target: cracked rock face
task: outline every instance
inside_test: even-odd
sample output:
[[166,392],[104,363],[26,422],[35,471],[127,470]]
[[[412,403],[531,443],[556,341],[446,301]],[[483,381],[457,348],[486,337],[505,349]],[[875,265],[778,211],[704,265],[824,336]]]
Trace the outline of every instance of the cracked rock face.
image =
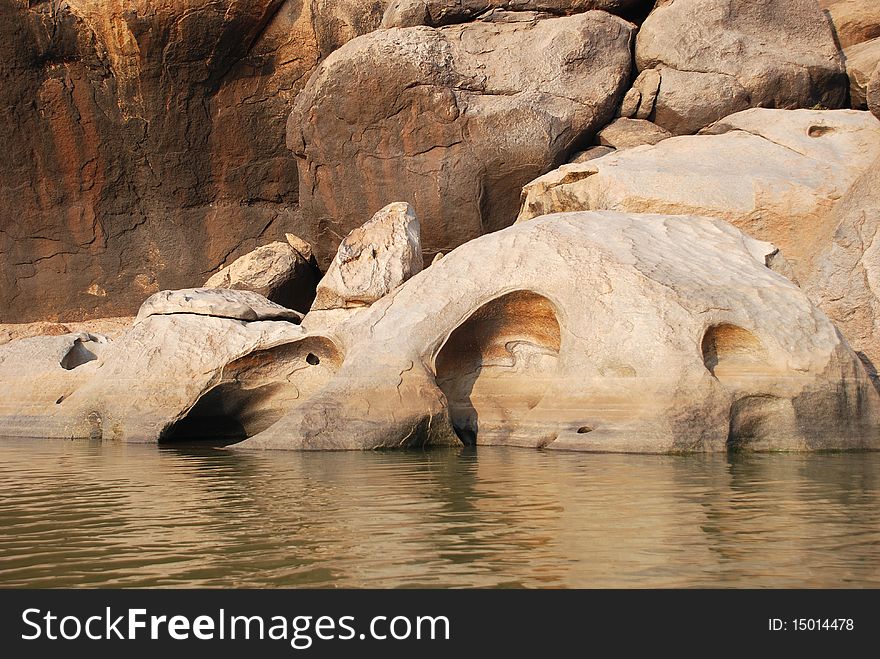
[[353,342],[334,342],[344,352],[333,375],[309,397],[299,398],[278,422],[237,446],[243,449],[359,449],[453,443],[502,444],[572,450],[661,452],[742,449],[807,449],[878,446],[878,398],[858,359],[825,315],[812,306],[799,288],[764,265],[773,247],[755,241],[724,222],[705,218],[596,212],[550,215],[478,239],[452,252],[348,323]]
[[302,235],[316,247],[319,263],[328,264],[338,237],[346,234],[386,204],[402,199],[409,201],[420,218],[422,245],[429,257],[514,221],[521,185],[559,162],[578,140],[586,140],[613,117],[630,72],[633,25],[604,12],[588,12],[570,17],[509,23],[478,22],[435,29],[424,27],[382,30],[355,39],[326,58],[298,97],[288,125],[288,142],[298,158],[303,219],[314,233]]
[[625,106],[637,109],[623,116],[650,120],[675,134],[690,134],[732,113],[752,107],[790,108],[845,108],[847,79],[830,24],[813,0],[676,0],[660,2],[641,27],[636,42],[636,65],[641,72],[655,71],[650,77],[639,77]]
[[845,51],[846,67],[850,82],[851,107],[862,110],[868,109],[867,98],[867,89],[871,76],[880,63],[880,37],[852,46]]
[[262,243],[284,238],[284,230],[296,230],[297,174],[293,156],[284,146],[285,124],[291,102],[323,55],[363,30],[378,28],[382,3],[362,1],[242,0],[86,0],[48,1],[0,0],[0,253],[0,321],[68,320],[133,313],[145,296],[158,290],[197,285],[212,272]]

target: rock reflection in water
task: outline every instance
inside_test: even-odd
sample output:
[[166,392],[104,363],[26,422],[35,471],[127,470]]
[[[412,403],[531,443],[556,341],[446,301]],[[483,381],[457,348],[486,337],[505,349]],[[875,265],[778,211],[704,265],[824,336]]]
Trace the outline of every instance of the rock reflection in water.
[[500,448],[387,453],[251,454],[199,448],[164,448],[73,442],[2,440],[0,454],[0,586],[378,586],[674,587],[695,586],[808,587],[880,586],[880,453],[665,456],[564,454]]

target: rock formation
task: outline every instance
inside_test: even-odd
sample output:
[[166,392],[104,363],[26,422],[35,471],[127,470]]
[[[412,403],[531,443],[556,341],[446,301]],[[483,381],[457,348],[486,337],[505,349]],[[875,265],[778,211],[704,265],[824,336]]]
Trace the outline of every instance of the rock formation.
[[[50,1],[0,0],[0,291],[0,322],[67,320],[133,313],[145,296],[161,289],[199,285],[208,275],[248,251],[297,228],[297,174],[294,159],[283,143],[290,104],[324,53],[361,31],[378,27],[382,7],[366,0],[303,2],[299,0],[84,0]],[[365,18],[373,4],[373,22]]]
[[654,0],[391,0],[387,5],[382,22],[382,27],[412,27],[421,25],[438,26],[465,22],[480,17],[497,10],[523,12],[528,11],[542,13],[548,15],[570,15],[591,10],[603,10],[623,16],[631,20],[643,14],[652,5]]
[[832,317],[851,345],[859,353],[875,380],[880,362],[880,250],[877,240],[880,227],[880,158],[878,158],[837,204],[832,214],[832,223],[837,227],[833,239],[818,257],[810,277],[804,283],[804,287],[810,297]]
[[843,52],[846,59],[846,68],[850,83],[851,106],[855,109],[867,109],[867,86],[874,71],[880,63],[880,37],[872,40],[852,46]]
[[486,236],[460,247],[375,304],[366,315],[352,321],[361,340],[348,345],[337,373],[312,398],[298,400],[277,423],[236,447],[258,449],[368,449],[461,441],[574,450],[661,452],[742,449],[804,449],[878,446],[878,396],[856,357],[824,314],[811,305],[799,288],[764,265],[774,246],[751,239],[719,219],[600,213],[554,214]]
[[848,47],[880,36],[880,4],[873,0],[819,0],[819,4],[822,9],[829,17],[833,25],[839,46],[844,49]]
[[638,119],[620,118],[607,126],[598,133],[597,138],[600,145],[620,149],[644,145],[652,145],[673,136],[668,131],[648,121]]
[[402,199],[410,201],[421,221],[422,245],[428,255],[452,248],[486,232],[507,226],[515,219],[521,185],[558,164],[580,142],[586,142],[613,117],[630,74],[632,25],[607,13],[592,11],[570,17],[512,22],[476,22],[434,29],[425,27],[382,30],[355,39],[330,55],[320,66],[296,101],[289,123],[288,141],[299,157],[300,201],[308,232],[302,235],[315,246],[321,265],[328,263],[338,240],[386,204]]
[[337,254],[319,285],[312,310],[326,310],[368,306],[394,290],[408,279],[422,270],[423,264],[420,240],[420,224],[411,206],[405,203],[394,203],[377,212],[367,223],[351,232],[340,244]]
[[866,91],[866,98],[868,107],[875,117],[880,118],[880,65],[879,63],[868,84]]
[[715,217],[728,221],[753,237],[776,244],[791,264],[797,279],[807,279],[814,259],[830,242],[837,224],[829,211],[880,154],[880,124],[867,113],[851,111],[789,111],[754,109],[732,115],[708,129],[707,134],[666,139],[655,146],[622,151],[586,163],[565,165],[525,186],[520,221],[554,212],[606,209],[633,212],[691,214]]
[[639,78],[632,94],[643,100],[629,99],[628,107],[638,106],[639,114],[627,115],[650,120],[675,134],[690,134],[732,113],[751,107],[810,108],[818,105],[827,108],[845,108],[847,77],[829,24],[814,0],[676,0],[659,3],[643,24],[637,36],[635,54],[638,71],[654,70],[654,74]]
[[[292,234],[288,234],[288,242],[277,241],[257,248],[241,257],[209,278],[205,283],[205,288],[221,288],[253,291],[280,305],[305,313],[312,304],[320,275],[314,263],[310,246]],[[293,244],[300,245],[300,250],[294,248]]]
[[[116,340],[107,344],[90,335],[70,335],[25,339],[0,346],[0,379],[5,387],[0,410],[0,435],[106,439],[133,442],[155,442],[167,433],[175,431],[174,424],[189,412],[204,393],[231,375],[228,366],[243,356],[301,336],[303,332],[299,326],[286,321],[246,321],[187,313],[148,315]],[[236,426],[200,424],[201,431],[215,439],[246,436],[247,411],[241,408]],[[272,394],[254,387],[252,405],[271,404]],[[176,429],[181,436],[200,436],[190,428]],[[273,413],[271,408],[262,419],[267,424]]]

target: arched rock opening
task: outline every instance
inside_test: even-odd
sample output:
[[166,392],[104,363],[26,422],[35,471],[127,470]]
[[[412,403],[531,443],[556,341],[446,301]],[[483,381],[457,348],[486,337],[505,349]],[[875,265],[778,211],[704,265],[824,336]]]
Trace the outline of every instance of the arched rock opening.
[[701,344],[703,362],[712,375],[722,382],[739,378],[767,373],[769,369],[766,351],[758,338],[749,331],[732,324],[720,324],[711,327],[705,332]]
[[323,337],[307,337],[298,341],[251,353],[227,365],[214,385],[206,391],[185,415],[162,434],[161,442],[208,440],[220,442],[244,439],[264,430],[281,418],[292,406],[309,397],[324,385],[336,371],[342,362],[342,355],[334,343]]
[[447,397],[452,424],[460,438],[467,444],[488,443],[508,437],[527,413],[537,405],[547,390],[547,382],[555,377],[560,347],[560,327],[554,307],[545,297],[529,291],[515,291],[486,303],[478,309],[450,335],[438,354],[435,363],[437,384]]

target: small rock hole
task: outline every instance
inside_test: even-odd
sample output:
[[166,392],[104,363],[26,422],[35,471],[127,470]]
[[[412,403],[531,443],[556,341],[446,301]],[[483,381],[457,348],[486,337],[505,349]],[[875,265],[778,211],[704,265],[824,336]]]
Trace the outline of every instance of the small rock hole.
[[583,426],[579,428],[578,427],[577,433],[580,434],[585,434],[593,431],[593,428],[589,426]]
[[828,133],[833,132],[833,128],[829,126],[813,125],[808,130],[808,135],[812,138],[817,138],[822,136]]
[[320,362],[320,358],[319,360],[318,356],[313,353],[309,353],[306,357],[306,362],[311,365],[318,365]]
[[62,403],[66,396],[64,395],[63,395],[59,397],[55,402],[56,405]]

